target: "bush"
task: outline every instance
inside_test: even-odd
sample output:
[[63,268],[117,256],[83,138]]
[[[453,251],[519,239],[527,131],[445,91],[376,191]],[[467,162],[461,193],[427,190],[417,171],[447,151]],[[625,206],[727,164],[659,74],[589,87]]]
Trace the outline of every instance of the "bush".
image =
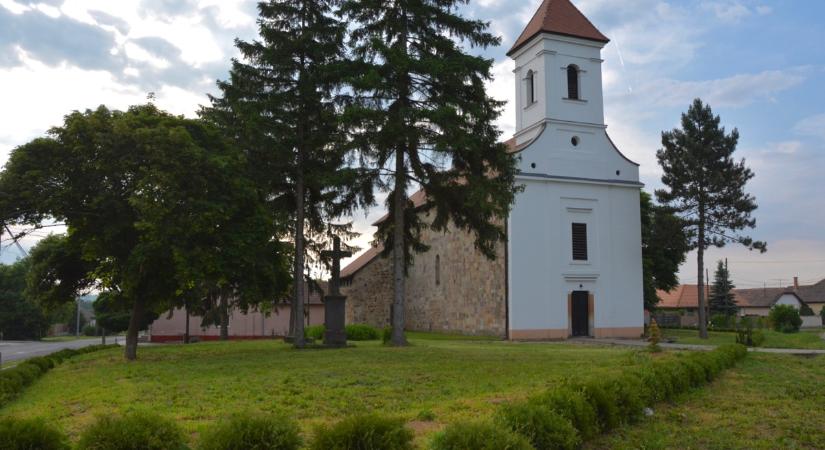
[[346,334],[348,340],[357,341],[377,340],[381,338],[381,334],[378,329],[367,325],[359,324],[353,324],[351,325],[346,325]]
[[799,311],[791,305],[776,305],[770,310],[769,319],[773,326],[774,330],[785,333],[789,333],[798,332],[802,324],[802,320]]
[[52,359],[45,357],[33,357],[25,361],[26,364],[32,364],[38,366],[41,372],[45,372],[49,370],[54,367],[55,363]]
[[497,412],[497,419],[511,430],[525,437],[536,450],[547,450],[551,449],[570,450],[577,448],[581,441],[580,437],[576,429],[569,420],[565,418],[557,412],[535,401],[523,401],[504,405]]
[[576,429],[583,440],[587,440],[595,436],[599,431],[599,424],[595,408],[590,404],[581,392],[568,388],[554,389],[532,399],[534,401],[545,407],[550,408],[571,422]]
[[0,420],[0,449],[5,450],[66,450],[70,449],[67,439],[61,432],[42,420],[24,419],[18,419],[10,417],[6,417]]
[[186,448],[184,433],[173,421],[150,413],[140,412],[117,417],[102,416],[81,434],[77,448],[81,450],[181,450]]
[[320,427],[316,429],[314,439],[310,448],[314,450],[359,450],[363,449],[400,450],[409,450],[413,449],[412,443],[414,436],[411,430],[406,427],[402,419],[390,418],[374,415],[363,415],[347,418],[330,427]]
[[736,324],[736,320],[735,316],[724,314],[713,314],[710,319],[710,328],[716,330],[727,330],[735,328]]
[[526,438],[514,432],[506,426],[492,422],[460,422],[449,425],[443,432],[436,435],[432,442],[431,450],[532,450],[533,448]]
[[305,327],[305,337],[310,338],[316,340],[323,340],[323,337],[325,329],[324,325],[317,325],[313,326]]
[[590,380],[585,382],[575,383],[569,384],[570,388],[580,392],[595,410],[600,430],[608,431],[618,426],[621,422],[620,415],[614,391],[610,389],[606,382],[598,380]]
[[85,325],[87,326],[83,327],[82,332],[84,336],[96,336],[97,334],[97,329],[95,326],[91,325]]
[[384,327],[382,331],[382,343],[386,345],[390,343],[392,339],[392,328],[390,327]]
[[250,414],[237,414],[219,423],[201,435],[198,450],[238,450],[257,449],[280,450],[296,450],[302,447],[299,425],[287,417]]
[[618,410],[619,416],[624,423],[633,423],[641,417],[644,409],[652,391],[645,389],[645,387],[637,376],[629,373],[615,378],[608,382],[608,388],[616,402],[615,404]]

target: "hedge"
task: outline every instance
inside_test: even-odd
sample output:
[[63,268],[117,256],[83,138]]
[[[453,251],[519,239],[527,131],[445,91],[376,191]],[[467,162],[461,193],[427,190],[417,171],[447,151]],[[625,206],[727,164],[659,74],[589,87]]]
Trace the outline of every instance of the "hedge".
[[533,450],[534,448],[526,438],[514,432],[504,425],[489,421],[480,422],[457,422],[448,426],[434,437],[431,446],[431,450]]
[[[358,341],[377,340],[381,339],[381,331],[368,325],[358,324],[350,324],[345,327],[346,336],[347,340],[354,341]],[[305,327],[305,337],[323,341],[325,329],[324,325]]]
[[9,417],[0,419],[0,449],[5,450],[69,450],[70,446],[65,435],[51,425],[40,419],[20,419]]
[[348,417],[330,427],[323,427],[316,428],[314,439],[310,448],[314,450],[364,450],[368,449],[383,450],[412,450],[414,434],[410,429],[406,427],[403,419],[383,416],[375,414]]
[[40,357],[35,357],[25,360],[16,366],[5,370],[0,371],[0,408],[16,397],[29,385],[49,370],[66,359],[78,355],[88,353],[117,346],[113,345],[106,346],[102,345],[96,345],[78,349],[64,349],[48,355]]
[[122,416],[102,416],[82,433],[77,446],[77,450],[187,450],[185,433],[171,420],[155,414],[146,412],[136,412]]
[[198,450],[238,450],[257,449],[280,450],[297,450],[302,447],[303,441],[300,435],[300,429],[297,423],[288,417],[280,416],[246,413],[231,416],[209,429],[200,436]]

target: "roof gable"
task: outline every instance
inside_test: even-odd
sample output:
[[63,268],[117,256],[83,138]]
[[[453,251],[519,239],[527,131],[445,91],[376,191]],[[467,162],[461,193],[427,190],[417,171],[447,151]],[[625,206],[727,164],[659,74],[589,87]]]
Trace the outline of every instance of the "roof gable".
[[544,0],[539,8],[507,54],[510,55],[529,42],[532,38],[541,33],[548,33],[574,37],[606,43],[610,40],[605,36],[568,0]]

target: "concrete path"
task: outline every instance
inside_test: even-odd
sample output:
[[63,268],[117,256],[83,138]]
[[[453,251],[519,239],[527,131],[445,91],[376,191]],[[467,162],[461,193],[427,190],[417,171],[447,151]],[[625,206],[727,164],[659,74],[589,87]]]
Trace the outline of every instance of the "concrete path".
[[[604,339],[582,338],[575,338],[568,341],[572,343],[614,345],[634,347],[647,347],[648,341],[637,339]],[[755,352],[779,354],[808,355],[825,355],[825,350],[815,349],[770,348],[750,348],[747,351]],[[709,351],[715,349],[715,345],[688,344],[670,343],[660,343],[661,348],[682,350]]]
[[[18,361],[37,356],[43,356],[66,348],[77,349],[101,343],[101,338],[97,337],[96,338],[82,339],[70,341],[56,342],[34,341],[0,341],[0,354],[2,354],[2,362],[5,363],[13,361]],[[114,337],[107,337],[107,343],[114,343]]]

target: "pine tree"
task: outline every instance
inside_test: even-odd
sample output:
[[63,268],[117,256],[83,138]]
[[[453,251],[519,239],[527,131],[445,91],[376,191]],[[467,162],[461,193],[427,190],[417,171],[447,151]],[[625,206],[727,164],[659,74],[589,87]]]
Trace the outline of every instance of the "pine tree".
[[[303,318],[305,258],[308,234],[328,229],[328,220],[347,211],[361,198],[368,204],[372,199],[357,196],[357,170],[344,168],[346,147],[342,141],[338,104],[343,71],[345,25],[335,18],[329,0],[280,0],[259,3],[259,40],[249,42],[235,40],[243,58],[233,60],[229,80],[217,83],[224,96],[212,99],[212,107],[204,110],[202,115],[221,125],[248,153],[257,178],[266,188],[262,194],[269,199],[274,215],[289,213],[292,225],[291,239],[294,243],[292,318]],[[303,320],[292,320],[295,347],[304,346]]]
[[735,315],[738,309],[732,290],[735,287],[730,279],[730,274],[728,270],[727,261],[724,262],[718,261],[710,294],[709,305],[711,312],[722,314],[729,316]]
[[[462,18],[457,11],[465,0],[400,0],[389,2],[374,0],[343,0],[341,15],[353,24],[350,45],[354,61],[352,87],[359,104],[348,111],[347,121],[354,128],[353,142],[377,171],[375,185],[389,193],[386,202],[390,218],[379,225],[378,234],[384,245],[386,255],[393,255],[394,293],[391,322],[393,345],[404,345],[404,289],[406,270],[413,259],[413,252],[424,252],[428,248],[420,240],[420,231],[426,227],[443,231],[451,224],[474,233],[476,246],[486,257],[495,258],[495,243],[505,239],[504,221],[514,200],[515,160],[499,142],[500,132],[492,123],[500,114],[502,104],[487,95],[484,84],[491,79],[492,60],[466,53],[462,45],[485,48],[500,43],[488,30],[489,23]],[[428,203],[415,211],[406,191],[412,185],[423,188]],[[435,211],[431,222],[421,220],[421,211]]]
[[681,119],[681,128],[662,133],[662,149],[657,151],[657,158],[663,170],[662,182],[668,188],[655,191],[660,202],[673,208],[683,219],[689,236],[691,249],[697,249],[699,332],[700,338],[707,338],[707,327],[704,270],[704,251],[711,246],[722,247],[731,242],[738,243],[762,252],[766,251],[766,244],[737,233],[742,230],[755,227],[755,220],[750,215],[757,207],[754,197],[745,192],[745,185],[755,175],[745,164],[744,159],[737,161],[732,157],[739,139],[738,129],[726,134],[724,127],[720,127],[720,116],[714,116],[710,106],[704,104],[700,99],[696,99]]

